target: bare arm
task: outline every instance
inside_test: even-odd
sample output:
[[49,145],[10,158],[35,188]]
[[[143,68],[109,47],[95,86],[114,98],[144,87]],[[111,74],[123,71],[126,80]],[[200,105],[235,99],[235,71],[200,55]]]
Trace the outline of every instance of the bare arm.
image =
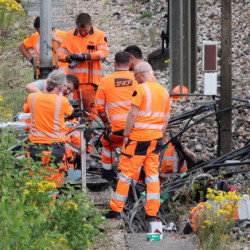
[[25,90],[29,93],[41,92],[39,91],[41,91],[34,83],[30,83],[25,86]]
[[164,125],[162,131],[163,135],[164,135],[169,121],[170,117],[170,112],[169,112],[165,114],[165,118]]
[[29,61],[32,59],[32,56],[27,48],[25,47],[23,42],[19,45],[19,49],[22,55]]
[[183,156],[188,163],[191,164],[196,164],[197,162],[197,158],[195,154],[190,150],[186,147],[182,146],[182,148],[181,153],[182,151]]
[[59,44],[61,44],[63,40],[64,39],[59,38],[56,34],[56,32],[54,29],[52,32],[52,40],[58,43]]
[[[129,112],[127,117],[124,131],[124,136],[128,136],[134,124],[135,120],[136,119],[139,108],[139,107],[136,106],[132,104]],[[124,139],[124,143],[126,144],[128,140],[129,139],[125,137]]]

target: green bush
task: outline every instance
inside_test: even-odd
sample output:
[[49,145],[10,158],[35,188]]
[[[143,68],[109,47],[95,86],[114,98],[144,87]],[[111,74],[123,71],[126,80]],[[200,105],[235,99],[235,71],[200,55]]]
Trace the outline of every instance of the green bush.
[[[88,249],[99,235],[99,228],[103,221],[100,213],[95,209],[86,192],[77,192],[72,187],[68,187],[68,191],[65,191],[65,195],[60,195],[60,199],[53,198],[52,194],[58,193],[55,182],[44,181],[44,177],[50,174],[45,169],[41,172],[41,164],[33,162],[32,159],[25,157],[26,151],[24,150],[17,151],[15,157],[10,149],[15,143],[17,139],[15,133],[10,130],[4,130],[0,136],[0,219],[1,223],[0,232],[0,249]],[[67,199],[68,193],[74,193],[73,197]],[[33,177],[30,176],[30,170],[33,171]],[[21,143],[19,144],[23,146],[28,146]]]
[[22,16],[26,15],[25,14],[23,9],[21,5],[14,0],[0,0],[0,36],[4,38],[6,38],[9,34],[11,32],[9,32],[16,20]]
[[145,12],[141,15],[140,19],[149,18],[147,19],[152,19],[152,13],[150,12]]

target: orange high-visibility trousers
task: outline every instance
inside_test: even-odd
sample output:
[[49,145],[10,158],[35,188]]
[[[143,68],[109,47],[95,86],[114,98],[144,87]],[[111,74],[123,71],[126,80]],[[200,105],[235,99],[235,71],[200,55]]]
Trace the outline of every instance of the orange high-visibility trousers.
[[147,186],[146,195],[147,202],[146,205],[146,214],[150,216],[156,216],[159,210],[160,206],[160,187],[158,167],[159,165],[159,155],[160,149],[162,145],[162,139],[156,139],[158,140],[146,141],[129,141],[128,145],[123,145],[123,149],[118,168],[121,170],[115,194],[113,198],[110,203],[110,207],[113,211],[120,212],[122,211],[127,199],[130,186],[136,173],[142,164],[146,175],[146,179],[145,181]]
[[[79,89],[81,89],[82,93],[82,97],[83,107],[84,108],[92,110],[93,112],[87,110],[86,111],[91,115],[89,116],[85,114],[83,115],[86,117],[91,121],[97,118],[97,114],[96,116],[97,111],[95,107],[95,98],[96,92],[94,86],[90,84],[80,84]],[[73,98],[76,99],[80,99],[80,92],[79,90],[75,90],[73,93]]]
[[122,135],[118,135],[112,134],[109,136],[113,144],[113,146],[110,143],[105,137],[105,135],[102,136],[101,141],[103,146],[102,153],[102,167],[106,170],[111,170],[112,168],[112,163],[114,163],[116,154],[115,155],[115,151],[113,147],[114,146],[116,148],[123,145],[123,137]]

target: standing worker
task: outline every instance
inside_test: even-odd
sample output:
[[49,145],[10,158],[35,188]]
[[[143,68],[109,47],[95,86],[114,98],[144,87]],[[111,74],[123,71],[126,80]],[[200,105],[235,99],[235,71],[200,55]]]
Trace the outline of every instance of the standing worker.
[[[102,68],[101,61],[105,59],[108,55],[108,49],[107,40],[104,32],[92,27],[91,17],[87,13],[82,13],[77,16],[76,21],[76,28],[68,32],[65,37],[58,52],[59,57],[59,61],[66,62],[70,63],[68,73],[74,74],[79,78],[80,84],[80,88],[82,92],[83,103],[83,107],[91,110],[96,113],[95,102],[95,94],[100,81],[102,76]],[[75,90],[74,95],[74,99],[80,99],[80,92]],[[92,117],[88,117],[90,121],[97,116],[91,112]]]
[[[37,17],[34,22],[34,27],[37,31],[31,35],[31,36],[27,38],[19,45],[19,49],[21,53],[32,65],[36,74],[34,74],[34,78],[36,79],[35,75],[38,74],[38,78],[40,79],[40,72],[38,69],[39,64],[40,60],[40,17]],[[52,35],[52,44],[53,50],[57,50],[56,49],[59,44],[59,47],[61,42],[62,44],[62,40],[66,33],[65,31],[61,31],[53,28]],[[66,63],[59,63],[58,65],[61,70],[65,72],[67,71],[68,64]],[[57,51],[52,51],[54,52],[52,55],[53,64],[56,68],[57,65],[54,64],[56,64],[55,53]],[[31,49],[35,50],[36,58],[33,58],[29,51]]]
[[102,177],[111,181],[114,173],[112,168],[112,164],[115,159],[115,150],[112,146],[116,147],[122,146],[123,140],[123,136],[125,125],[126,118],[128,113],[130,109],[132,96],[136,86],[138,84],[134,77],[133,73],[129,71],[130,63],[130,57],[129,53],[123,51],[116,53],[115,58],[114,65],[115,71],[114,73],[103,78],[102,79],[97,91],[96,98],[96,108],[98,113],[102,118],[103,122],[108,122],[109,118],[111,129],[110,139],[112,142],[113,146],[109,144],[111,143],[107,140],[106,136],[102,136],[102,143],[103,147],[102,154]]
[[[128,52],[130,55],[131,60],[130,58],[131,63],[130,70],[133,71],[134,71],[135,66],[140,63],[143,62],[142,52],[140,48],[136,45],[131,45],[127,47],[126,48],[124,51]],[[156,82],[156,79],[154,75],[153,76],[153,81]]]
[[[65,153],[65,120],[64,116],[66,115],[70,116],[73,112],[73,108],[68,101],[66,97],[60,95],[64,88],[66,81],[65,73],[59,70],[54,70],[48,77],[46,91],[33,93],[29,95],[23,107],[25,113],[31,113],[31,124],[29,140],[35,144],[28,147],[30,155],[35,161],[43,161],[47,166],[48,157],[38,155],[40,154],[50,155],[55,156],[54,165],[60,164]],[[54,175],[54,180],[59,181],[59,177],[63,177],[58,168],[58,174]]]
[[142,164],[146,175],[147,192],[146,197],[147,201],[146,206],[146,214],[149,221],[155,221],[158,212],[160,207],[160,187],[158,167],[159,167],[159,158],[160,150],[163,144],[162,138],[170,118],[170,101],[169,94],[165,88],[159,84],[153,81],[153,74],[152,67],[146,62],[140,62],[134,69],[134,74],[136,79],[139,83],[134,91],[131,103],[131,107],[126,120],[126,123],[124,132],[123,147],[118,168],[121,170],[115,194],[110,203],[111,211],[105,216],[108,218],[119,218],[125,204],[133,177],[137,170]]
[[131,45],[125,48],[127,49],[123,50],[129,53],[131,58],[131,65],[130,70],[133,71],[135,67],[138,63],[143,62],[142,57],[142,52],[140,48],[136,45]]

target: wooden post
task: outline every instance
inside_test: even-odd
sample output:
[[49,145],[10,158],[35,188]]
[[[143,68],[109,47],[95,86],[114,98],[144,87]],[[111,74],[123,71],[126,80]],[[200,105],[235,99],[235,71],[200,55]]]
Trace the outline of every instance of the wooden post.
[[[231,65],[232,67],[231,58],[231,27],[232,23],[231,16],[231,0],[221,0],[221,31],[222,29],[221,36],[221,91],[220,110],[231,107],[232,103],[232,78],[231,76],[232,72]],[[221,119],[220,142],[221,143],[220,148],[220,156],[232,151],[231,145],[232,143],[232,110],[221,113]]]

